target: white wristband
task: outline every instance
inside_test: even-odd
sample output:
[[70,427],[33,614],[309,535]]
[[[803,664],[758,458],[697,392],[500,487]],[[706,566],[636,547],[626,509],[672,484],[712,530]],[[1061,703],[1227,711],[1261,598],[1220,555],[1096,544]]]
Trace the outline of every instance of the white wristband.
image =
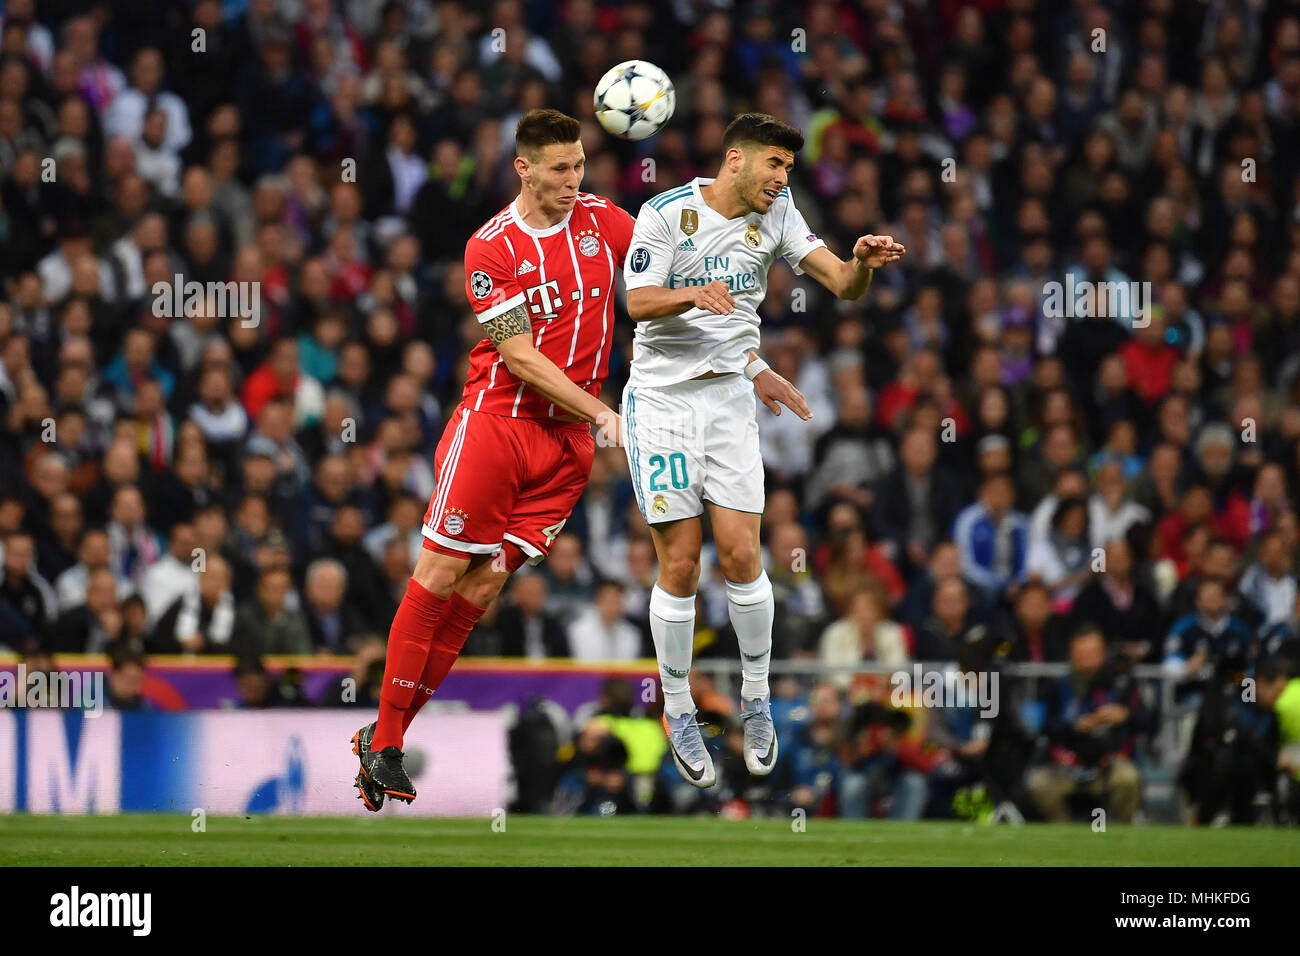
[[771,367],[763,359],[757,358],[746,366],[744,370],[745,376],[751,381],[759,374]]

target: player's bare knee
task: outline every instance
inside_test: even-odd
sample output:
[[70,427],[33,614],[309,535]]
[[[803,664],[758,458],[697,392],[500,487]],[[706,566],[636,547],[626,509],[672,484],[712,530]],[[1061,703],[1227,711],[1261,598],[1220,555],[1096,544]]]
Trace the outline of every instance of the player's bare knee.
[[486,608],[496,597],[500,592],[508,575],[501,575],[483,576],[471,581],[462,581],[457,589],[463,598],[478,607]]
[[487,607],[499,593],[510,575],[505,562],[498,560],[492,560],[478,558],[474,559],[466,572],[455,585],[455,590],[466,600],[479,607]]
[[719,551],[719,563],[726,579],[738,584],[748,583],[758,577],[762,569],[759,549],[748,541]]
[[660,563],[660,578],[665,589],[674,594],[686,595],[694,592],[698,583],[699,573],[699,558],[687,555],[682,556],[671,556]]
[[441,597],[449,597],[464,570],[463,563],[424,548],[412,573],[412,578],[424,588]]

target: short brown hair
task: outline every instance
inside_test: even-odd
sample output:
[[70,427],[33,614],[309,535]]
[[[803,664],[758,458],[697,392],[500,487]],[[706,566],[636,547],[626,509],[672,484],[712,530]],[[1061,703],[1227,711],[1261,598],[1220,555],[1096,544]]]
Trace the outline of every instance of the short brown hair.
[[534,162],[545,146],[556,144],[571,144],[580,140],[581,128],[579,121],[557,110],[551,109],[532,109],[518,121],[515,134],[517,155],[524,155]]
[[803,134],[797,129],[768,114],[762,113],[746,113],[738,116],[728,125],[723,138],[723,147],[724,153],[731,148],[749,144],[780,148],[796,154],[801,150],[804,144]]

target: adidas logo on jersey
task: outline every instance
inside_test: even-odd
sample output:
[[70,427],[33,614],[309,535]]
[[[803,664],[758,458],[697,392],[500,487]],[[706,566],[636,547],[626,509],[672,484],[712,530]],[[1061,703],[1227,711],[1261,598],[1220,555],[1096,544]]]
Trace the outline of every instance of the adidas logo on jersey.
[[688,238],[680,243],[678,249],[682,251],[695,251],[696,248],[692,239]]
[[517,276],[522,276],[536,270],[537,267],[529,260],[525,259],[518,269]]

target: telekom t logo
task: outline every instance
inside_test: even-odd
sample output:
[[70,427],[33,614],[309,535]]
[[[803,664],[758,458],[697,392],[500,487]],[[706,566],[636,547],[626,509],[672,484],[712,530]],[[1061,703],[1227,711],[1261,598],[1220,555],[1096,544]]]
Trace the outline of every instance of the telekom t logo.
[[530,306],[530,310],[533,315],[555,315],[562,301],[560,297],[558,283],[555,279],[544,283],[526,288],[525,293]]

